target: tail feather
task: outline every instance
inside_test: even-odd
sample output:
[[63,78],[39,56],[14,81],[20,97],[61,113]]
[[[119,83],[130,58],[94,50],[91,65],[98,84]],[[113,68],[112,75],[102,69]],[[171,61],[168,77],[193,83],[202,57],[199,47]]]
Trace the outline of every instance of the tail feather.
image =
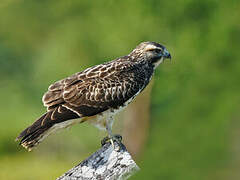
[[40,143],[44,138],[43,137],[45,133],[46,131],[47,133],[47,128],[41,128],[39,129],[38,129],[34,132],[30,134],[28,134],[25,136],[24,137],[20,142],[20,146],[21,145],[29,151],[31,151],[33,147],[34,147]]
[[[48,112],[44,114],[30,126],[26,128],[26,129],[22,131],[16,139],[16,140],[20,140],[22,138],[23,138],[28,134],[30,135],[36,130],[40,127],[41,127],[41,125],[43,121],[49,113],[50,112]],[[24,139],[21,140],[22,141]]]
[[[28,127],[23,131],[20,134],[16,139],[16,140],[20,140],[20,143],[18,143],[27,149],[27,150],[31,151],[33,147],[37,145],[39,142],[43,140],[43,136],[47,130],[51,128],[52,127],[54,123],[49,120],[49,119],[51,112],[48,112],[43,115],[30,126]],[[47,121],[44,123],[42,122]]]
[[[26,148],[29,151],[31,151],[33,147],[34,147],[40,143],[43,139],[53,132],[58,129],[63,128],[71,124],[72,124],[72,122],[67,120],[79,118],[77,114],[72,111],[71,111],[64,107],[56,107],[56,108],[52,110],[47,112],[44,114],[30,126],[28,127],[23,131],[22,131],[16,139],[17,141],[20,140],[19,144]],[[60,126],[56,126],[54,125],[59,125],[57,124],[63,124]],[[61,108],[60,110],[58,109]]]

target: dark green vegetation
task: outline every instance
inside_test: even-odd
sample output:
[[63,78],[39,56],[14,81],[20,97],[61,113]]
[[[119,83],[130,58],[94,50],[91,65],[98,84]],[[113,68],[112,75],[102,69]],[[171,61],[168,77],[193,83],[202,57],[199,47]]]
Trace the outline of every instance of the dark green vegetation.
[[97,1],[79,0],[71,1],[61,0],[45,1],[2,0],[0,4],[0,94],[1,103],[0,150],[0,179],[53,179],[96,150],[99,145],[99,140],[104,134],[92,127],[85,124],[48,138],[39,148],[30,153],[17,146],[14,140],[20,131],[32,122],[45,111],[40,100],[50,83],[88,67],[129,53],[139,42],[148,40],[163,43],[172,54],[172,63],[166,63],[161,65],[156,72],[153,87],[151,105],[150,133],[143,153],[138,160],[141,170],[133,179],[196,180],[212,180],[239,179],[240,135],[239,113],[240,105],[240,53],[239,49],[240,35],[240,2],[235,0],[229,1],[205,0],[199,1],[191,0],[185,1],[181,0],[173,1],[142,0],[122,1],[105,0]]

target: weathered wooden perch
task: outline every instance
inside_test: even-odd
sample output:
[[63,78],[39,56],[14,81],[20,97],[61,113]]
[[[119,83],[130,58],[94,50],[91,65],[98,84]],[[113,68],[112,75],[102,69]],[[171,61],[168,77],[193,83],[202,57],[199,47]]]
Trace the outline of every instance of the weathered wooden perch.
[[63,175],[56,180],[111,180],[121,180],[129,178],[132,175],[137,171],[139,170],[139,168],[134,161],[131,156],[128,152],[126,148],[123,144],[118,142],[114,142],[115,147],[114,149],[111,143],[107,143],[104,145],[97,151],[85,160],[75,167],[71,169]]

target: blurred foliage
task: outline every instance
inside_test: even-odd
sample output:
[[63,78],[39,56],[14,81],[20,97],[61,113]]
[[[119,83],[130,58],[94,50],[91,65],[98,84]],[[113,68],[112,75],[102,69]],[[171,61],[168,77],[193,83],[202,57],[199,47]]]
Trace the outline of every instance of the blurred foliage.
[[1,0],[0,5],[0,97],[1,101],[0,152],[0,179],[53,179],[69,169],[81,159],[94,152],[99,145],[99,138],[105,134],[86,124],[74,127],[69,131],[50,137],[31,153],[27,153],[13,141],[19,132],[45,111],[40,99],[50,83],[91,66],[127,54],[139,43],[143,41],[156,41],[164,44],[172,54],[172,63],[165,63],[160,66],[155,74],[151,105],[151,124],[149,137],[144,152],[138,161],[142,170],[131,179],[199,180],[206,179],[239,179],[240,145],[236,137],[240,128],[239,120],[240,96],[240,53],[239,49],[240,35],[240,2],[236,0],[223,1],[211,0],[196,1],[192,0],[161,1],[153,0],[136,0],[124,1],[104,0],[100,1],[74,0],[70,1],[62,0],[42,1],[30,0]]

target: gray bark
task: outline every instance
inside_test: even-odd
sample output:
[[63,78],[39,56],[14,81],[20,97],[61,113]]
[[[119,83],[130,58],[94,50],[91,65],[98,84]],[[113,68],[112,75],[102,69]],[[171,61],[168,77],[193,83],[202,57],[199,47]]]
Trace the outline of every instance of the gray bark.
[[107,143],[104,145],[97,151],[85,160],[75,167],[71,169],[63,175],[56,180],[114,180],[121,180],[129,178],[134,173],[139,170],[139,168],[134,161],[131,156],[128,152],[125,146],[121,143],[114,142],[115,147],[114,149],[111,143]]

